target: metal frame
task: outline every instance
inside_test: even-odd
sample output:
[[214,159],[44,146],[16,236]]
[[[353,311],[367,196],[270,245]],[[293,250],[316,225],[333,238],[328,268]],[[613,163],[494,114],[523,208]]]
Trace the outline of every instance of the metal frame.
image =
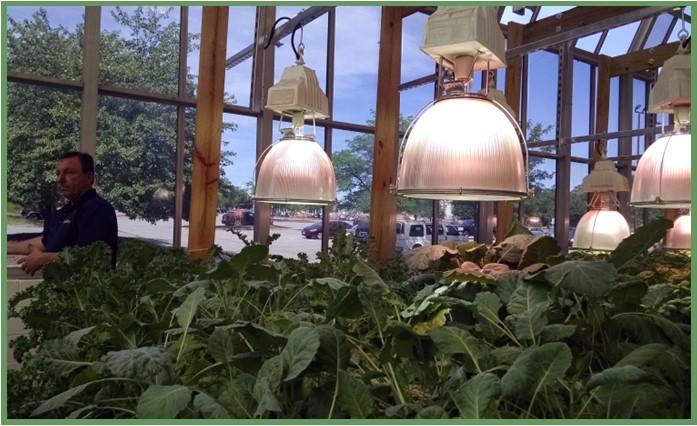
[[[177,105],[176,159],[175,170],[175,211],[173,231],[173,247],[181,247],[181,237],[183,210],[184,194],[184,172],[185,150],[185,106]],[[188,6],[182,6],[180,10],[180,19],[178,85],[178,96],[186,96],[187,74],[188,28]]]
[[559,50],[559,69],[557,113],[557,138],[560,142],[557,148],[558,159],[556,161],[555,186],[555,222],[554,226],[556,239],[563,252],[568,251],[568,236],[570,208],[570,173],[571,169],[570,144],[564,141],[571,135],[572,113],[573,78],[573,66],[574,56],[572,52],[570,43],[565,43]]

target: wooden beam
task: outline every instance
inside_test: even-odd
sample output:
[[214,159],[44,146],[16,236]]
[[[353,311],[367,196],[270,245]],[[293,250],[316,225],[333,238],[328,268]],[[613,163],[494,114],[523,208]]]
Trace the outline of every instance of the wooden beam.
[[195,132],[195,143],[193,159],[192,180],[188,247],[189,255],[204,259],[215,242],[215,225],[217,209],[217,197],[219,182],[225,71],[225,59],[227,39],[228,13],[228,6],[204,6],[202,12],[198,89]]
[[371,239],[371,258],[377,262],[384,262],[394,255],[396,238],[396,196],[390,189],[396,184],[399,124],[399,90],[401,63],[402,25],[402,7],[382,6],[377,93],[375,136],[374,140],[373,175],[371,187],[370,229]]
[[[252,109],[260,114],[257,120],[256,157],[258,161],[265,150],[273,144],[273,112],[264,108],[267,99],[268,89],[274,84],[274,68],[275,46],[272,42],[266,50],[262,44],[256,44],[253,65]],[[260,243],[266,242],[270,234],[271,219],[272,213],[270,203],[254,203],[254,228],[253,237],[255,242]],[[276,6],[257,6],[256,27],[255,25],[256,34],[255,39],[260,40],[271,32],[276,16]],[[258,162],[255,175],[258,179],[260,164]]]
[[[520,113],[521,87],[522,79],[521,80],[523,60],[521,56],[508,59],[506,74],[505,94],[507,103],[513,110],[518,120]],[[513,203],[509,201],[496,202],[496,241],[501,242],[512,226],[513,218]],[[508,47],[514,47],[522,43],[524,31],[524,26],[514,22],[510,22],[508,26]]]
[[653,48],[643,50],[615,57],[611,59],[610,68],[610,77],[631,73],[639,72],[652,69],[656,69],[662,66],[664,62],[675,54],[678,48],[679,42],[675,42],[665,45],[660,45]]
[[80,150],[89,154],[94,158],[96,154],[97,120],[97,116],[99,108],[98,95],[99,73],[99,50],[101,7],[97,6],[85,6],[85,20],[83,60],[83,83],[81,110],[80,137]]
[[610,96],[610,81],[611,77],[610,73],[611,63],[611,58],[605,55],[600,55],[598,67],[597,90],[596,127],[594,133],[596,134],[607,133],[609,122]]

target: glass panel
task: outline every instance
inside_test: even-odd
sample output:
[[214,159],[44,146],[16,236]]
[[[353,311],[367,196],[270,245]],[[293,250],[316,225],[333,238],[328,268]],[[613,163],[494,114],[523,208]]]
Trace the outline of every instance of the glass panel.
[[[591,66],[588,64],[575,59],[573,73],[573,91],[572,114],[572,136],[581,136],[590,134],[590,78]],[[588,158],[588,142],[577,143],[571,144],[571,155],[578,157]]]
[[528,24],[532,16],[532,11],[525,6],[523,16],[513,12],[512,6],[506,6],[500,22],[504,24],[508,24],[510,22],[514,22],[522,24]]
[[551,159],[529,156],[529,163],[530,197],[524,200],[522,209],[523,215],[521,219],[523,223],[530,227],[530,230],[537,235],[552,235],[555,204],[555,198],[554,177],[556,169],[556,162]]
[[[305,46],[304,55],[305,65],[315,71],[321,88],[326,94],[326,66],[327,44],[327,32],[328,19],[326,13],[303,27],[302,41]],[[282,40],[283,45],[275,49],[275,64],[274,82],[278,82],[281,77],[282,71],[287,67],[295,65],[296,58],[291,45],[291,33],[287,37]],[[308,7],[286,6],[279,6],[277,9],[276,19],[286,16],[291,18]],[[298,30],[295,38],[296,48],[300,44],[302,31]]]
[[177,94],[179,38],[179,25],[180,13],[179,8],[154,6],[150,7],[118,7],[102,7],[101,13],[100,68],[100,80],[101,84],[145,90],[158,93]]
[[[379,7],[342,7],[336,7],[336,24],[334,108],[333,112],[335,120],[364,124],[374,119],[374,111],[376,107],[379,48],[380,29],[381,11]],[[360,37],[356,37],[356,28],[360,28]]]
[[[642,129],[646,127],[645,117],[646,119],[646,82],[638,79],[634,79],[633,84],[633,102],[635,106],[632,121],[632,129]],[[632,155],[642,154],[644,152],[645,142],[645,135],[635,136],[632,139]],[[639,160],[632,160],[632,165],[636,166]]]
[[332,159],[337,181],[337,191],[338,205],[340,209],[367,216],[370,210],[370,194],[372,178],[372,159],[374,138],[372,134],[333,130],[332,137],[333,154]]
[[[96,164],[97,186],[105,198],[111,202],[117,211],[120,236],[146,239],[159,244],[172,244],[173,223],[168,220],[174,215],[175,157],[176,137],[176,107],[172,106],[105,96],[101,97],[97,126],[98,139]],[[189,109],[190,121],[193,125],[194,111]],[[193,136],[186,139],[192,146]]]
[[468,241],[472,241],[476,235],[476,211],[477,203],[473,202],[457,201],[449,202],[450,215],[447,214],[448,210],[446,210],[446,219],[450,217],[449,223],[457,230],[461,237],[463,237]]
[[400,115],[405,119],[415,118],[422,109],[426,107],[429,103],[433,101],[434,95],[434,82],[400,92]]
[[[227,38],[226,57],[229,58],[248,46],[253,45],[254,41],[256,13],[256,7],[251,6],[241,7],[233,7],[229,8],[228,36]],[[252,58],[251,56],[243,62],[232,67],[226,69],[225,80],[226,102],[245,106],[249,106],[251,102]],[[198,60],[195,61],[196,69],[198,69]]]
[[674,17],[672,14],[665,13],[658,16],[650,33],[645,44],[644,48],[646,49],[654,47],[661,43],[666,34],[667,31]]
[[188,52],[187,57],[188,79],[190,87],[190,92],[193,96],[196,93],[198,84],[199,61],[200,55],[200,39],[202,6],[189,6],[188,13]]
[[600,53],[609,56],[616,56],[626,54],[639,26],[639,22],[633,22],[610,30],[604,42]]
[[422,13],[415,13],[403,19],[402,24],[402,42],[401,65],[401,82],[404,83],[424,76],[435,72],[435,62],[427,55],[420,50],[420,48],[423,38],[423,31],[428,16]]
[[570,184],[570,215],[569,232],[572,237],[573,235],[577,224],[580,219],[587,210],[587,194],[581,191],[581,185],[582,181],[589,173],[589,168],[587,164],[573,162],[571,163]]
[[7,69],[11,71],[71,79],[81,80],[83,60],[82,38],[84,23],[84,7],[66,6],[39,7],[27,6],[12,6],[7,8]]
[[49,210],[59,199],[55,186],[55,166],[57,158],[63,153],[79,149],[81,95],[77,92],[67,92],[9,82],[7,88],[7,175],[12,177],[7,180],[7,199],[8,203],[7,234],[43,231],[41,218],[45,218]]
[[556,54],[544,51],[537,51],[529,54],[528,67],[528,81],[527,114],[529,123],[534,127],[539,124],[543,130],[547,130],[543,136],[544,140],[553,138],[556,132],[556,104],[558,85],[558,55]]
[[[619,77],[612,77],[610,84],[610,104],[609,113],[608,132],[618,132],[619,112]],[[618,155],[618,139],[610,139],[607,143],[607,157],[614,157]]]
[[600,39],[602,32],[600,32],[578,39],[576,43],[576,47],[580,49],[585,50],[589,52],[594,52]]

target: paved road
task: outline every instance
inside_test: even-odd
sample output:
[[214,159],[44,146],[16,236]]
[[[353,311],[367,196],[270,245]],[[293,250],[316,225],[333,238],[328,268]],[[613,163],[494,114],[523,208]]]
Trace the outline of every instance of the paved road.
[[[282,236],[271,245],[271,254],[281,255],[285,257],[296,257],[299,252],[305,252],[312,261],[316,258],[315,253],[321,250],[321,240],[309,240],[302,237],[300,230],[304,227],[316,221],[311,219],[305,220],[291,220],[275,219],[274,224],[271,228],[271,233],[277,233]],[[154,224],[141,220],[132,220],[121,214],[117,214],[119,236],[140,238],[162,245],[172,245],[173,235],[173,220],[165,221],[158,221]],[[215,239],[215,243],[222,247],[224,251],[239,252],[244,245],[242,241],[235,235],[227,230],[222,223],[222,215],[218,215]],[[42,232],[41,226],[19,225],[8,225],[8,234],[28,232]],[[184,222],[182,229],[182,240],[185,246],[188,239],[188,223]],[[254,237],[251,228],[240,230],[250,241]]]

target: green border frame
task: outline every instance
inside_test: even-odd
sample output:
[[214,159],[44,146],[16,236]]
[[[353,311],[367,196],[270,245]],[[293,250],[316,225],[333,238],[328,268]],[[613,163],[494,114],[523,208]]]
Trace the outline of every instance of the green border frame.
[[[2,414],[0,424],[17,425],[128,425],[194,424],[209,425],[236,424],[255,425],[259,424],[318,425],[334,424],[339,425],[370,424],[401,425],[417,425],[432,424],[445,425],[466,424],[489,425],[512,424],[537,425],[617,425],[627,424],[648,425],[672,425],[697,424],[697,357],[691,349],[691,419],[640,419],[636,420],[582,419],[529,420],[525,419],[476,420],[460,419],[375,419],[353,420],[290,419],[272,420],[236,419],[218,420],[177,419],[79,420],[53,419],[7,419],[7,402],[8,347],[7,324],[8,307],[7,278],[7,245],[2,243],[0,265],[2,285],[0,329],[2,345],[0,360],[0,394]],[[497,1],[393,1],[320,1],[316,0],[298,1],[294,0],[254,1],[137,1],[133,2],[115,1],[18,1],[3,1],[0,7],[0,28],[2,52],[7,52],[7,8],[13,6],[104,6],[117,5],[140,6],[147,5],[182,6],[224,5],[237,6],[280,5],[325,5],[382,6],[423,5],[497,5],[555,6],[570,5],[578,6],[591,5],[596,6],[665,5],[676,4],[676,1],[552,1],[548,2],[534,1],[527,2],[518,0],[505,2]],[[4,243],[7,238],[7,104],[7,57],[3,54],[1,61],[2,77],[0,96],[2,119],[0,150],[0,186],[2,194],[0,198],[0,227]],[[691,331],[697,329],[696,307],[691,305]],[[697,70],[697,57],[692,54],[691,61],[692,70]],[[691,348],[696,347],[697,335],[691,332]],[[691,85],[692,99],[697,99],[697,85]],[[697,160],[693,157],[691,161],[693,173],[697,168]],[[697,194],[697,186],[693,181],[692,188],[693,199]],[[691,268],[697,267],[697,259],[691,257]],[[697,1],[679,3],[688,6],[696,5]],[[696,287],[694,276],[691,280],[691,291]],[[692,225],[697,224],[697,220],[693,214]],[[691,35],[696,25],[693,21],[691,27]],[[693,247],[697,238],[692,237]],[[697,132],[692,128],[692,137]],[[692,71],[692,77],[697,73]]]

